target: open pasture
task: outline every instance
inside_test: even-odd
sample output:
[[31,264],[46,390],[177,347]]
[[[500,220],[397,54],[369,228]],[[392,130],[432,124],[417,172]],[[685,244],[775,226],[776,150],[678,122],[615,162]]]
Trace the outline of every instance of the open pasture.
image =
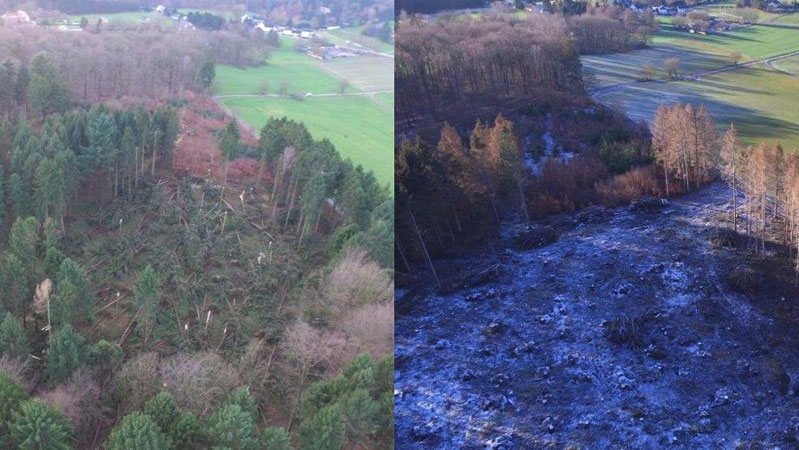
[[787,150],[792,151],[799,149],[799,119],[796,114],[796,106],[799,102],[799,78],[782,73],[764,66],[760,65],[705,77],[697,81],[644,83],[626,86],[595,95],[596,99],[605,104],[619,104],[631,119],[651,121],[659,104],[690,103],[694,105],[705,104],[709,109],[721,131],[731,122],[735,124],[744,143],[754,145],[764,141],[780,141]]
[[372,102],[367,96],[354,95],[352,96],[310,97],[302,101],[286,98],[271,98],[255,97],[222,99],[222,103],[243,120],[257,129],[262,127],[270,117],[285,117],[304,122],[314,138],[328,138],[344,158],[350,158],[354,163],[363,165],[365,169],[374,171],[380,184],[393,184],[393,160],[390,156],[393,151],[393,112]]

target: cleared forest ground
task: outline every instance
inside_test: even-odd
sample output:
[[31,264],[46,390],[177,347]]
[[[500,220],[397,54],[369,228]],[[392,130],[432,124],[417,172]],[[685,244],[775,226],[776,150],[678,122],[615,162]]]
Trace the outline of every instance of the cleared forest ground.
[[[482,256],[439,261],[437,267],[444,288],[435,290],[431,279],[423,278],[397,294],[396,341],[397,445],[407,449],[494,448],[681,448],[794,448],[799,424],[794,418],[799,402],[799,310],[792,271],[774,246],[765,262],[751,256],[747,240],[726,230],[730,189],[718,184],[663,205],[655,201],[625,208],[595,208],[539,223],[531,229],[510,225]],[[550,227],[557,236],[556,242],[538,247],[523,245],[540,227]]]

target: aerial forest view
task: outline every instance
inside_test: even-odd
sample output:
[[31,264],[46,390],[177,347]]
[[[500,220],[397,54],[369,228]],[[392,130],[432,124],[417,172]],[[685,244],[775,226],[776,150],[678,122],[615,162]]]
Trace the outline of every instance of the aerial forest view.
[[511,448],[794,448],[799,446],[799,122],[799,4],[787,1],[529,1],[397,1],[395,145],[396,218],[395,387],[397,447],[410,449]]
[[394,3],[384,0],[231,1],[177,0],[166,3],[119,0],[3,0],[0,35],[0,449],[106,449],[110,450],[219,449],[390,449],[394,443],[393,281],[394,197],[389,154],[392,140]]

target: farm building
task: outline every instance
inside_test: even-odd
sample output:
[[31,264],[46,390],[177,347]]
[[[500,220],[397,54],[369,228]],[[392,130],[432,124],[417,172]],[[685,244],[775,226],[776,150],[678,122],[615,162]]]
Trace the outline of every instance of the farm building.
[[14,12],[8,12],[0,16],[4,25],[9,25],[32,24],[32,22],[30,17],[25,11],[19,10]]

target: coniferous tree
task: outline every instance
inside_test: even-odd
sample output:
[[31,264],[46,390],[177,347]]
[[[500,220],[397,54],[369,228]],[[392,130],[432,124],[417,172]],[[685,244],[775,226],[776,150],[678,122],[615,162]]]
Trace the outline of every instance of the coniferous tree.
[[105,444],[105,450],[167,450],[171,448],[171,443],[167,436],[162,433],[158,426],[150,416],[136,412],[127,415],[113,428]]
[[98,369],[99,373],[103,376],[107,376],[114,365],[117,364],[122,357],[122,352],[121,347],[117,344],[101,339],[97,344],[90,349],[90,357],[93,363]]
[[15,83],[15,100],[18,106],[19,105],[27,108],[28,88],[30,80],[30,75],[27,66],[21,65],[17,73],[17,77]]
[[27,205],[26,196],[26,191],[23,180],[18,173],[13,173],[9,176],[8,187],[9,195],[13,213],[16,218],[23,216],[26,212],[25,205]]
[[4,291],[2,293],[5,307],[17,317],[25,317],[29,307],[29,301],[32,297],[32,288],[30,280],[30,272],[20,258],[13,253],[6,253],[3,266],[3,271]]
[[198,75],[201,87],[206,90],[210,88],[213,84],[216,75],[215,66],[213,59],[209,57],[201,67]]
[[378,420],[380,409],[380,404],[372,398],[369,392],[363,388],[359,388],[352,391],[343,401],[343,407],[346,424],[347,438],[350,445],[364,445],[369,437],[377,431]]
[[300,426],[299,437],[300,447],[304,450],[340,450],[344,444],[344,429],[342,415],[340,408],[337,404],[332,404],[323,408],[311,417],[305,420]]
[[49,384],[54,385],[66,379],[78,368],[83,365],[87,358],[88,354],[88,350],[86,342],[83,337],[73,330],[71,326],[67,325],[54,331],[50,340],[45,371]]
[[227,403],[210,418],[206,432],[207,439],[214,448],[227,448],[241,450],[258,450],[259,444],[254,419],[237,404]]
[[9,434],[7,440],[13,448],[21,450],[72,450],[74,430],[69,421],[59,411],[48,406],[38,399],[24,401],[9,425]]
[[64,111],[69,105],[70,97],[68,85],[66,81],[48,59],[42,55],[38,55],[33,60],[31,66],[31,78],[28,84],[27,91],[27,98],[30,105],[31,109],[45,117],[52,113]]
[[90,322],[94,320],[92,295],[89,289],[88,282],[82,269],[73,261],[69,258],[64,258],[55,277],[55,298],[51,303],[52,323],[57,324],[71,324],[86,321]]
[[292,450],[290,435],[283,428],[275,427],[266,427],[262,433],[261,442],[264,450]]
[[65,193],[66,183],[64,171],[54,159],[46,158],[39,163],[36,170],[34,178],[34,196],[38,210],[39,219],[43,222],[52,217],[56,218],[61,222],[62,213],[66,205]]
[[10,313],[6,313],[5,317],[0,324],[0,354],[19,359],[26,357],[30,350],[28,343],[28,339],[25,333],[22,323]]
[[156,425],[163,431],[169,430],[178,414],[178,407],[172,395],[167,392],[161,392],[148,402],[145,406],[144,413],[152,418]]
[[257,419],[258,415],[257,407],[254,400],[250,394],[249,389],[246,385],[233,391],[229,396],[227,402],[230,404],[237,404],[243,411],[251,416],[255,420]]
[[[12,377],[3,371],[0,371],[0,437],[5,436],[8,434],[9,426],[12,419],[24,401],[28,399],[29,395],[20,387]],[[4,444],[1,438],[0,439],[0,445]]]
[[193,446],[199,434],[200,425],[199,420],[196,415],[189,411],[185,411],[180,413],[170,428],[168,435],[170,439],[173,443],[182,444],[182,448],[194,448]]
[[[35,260],[37,253],[38,237],[41,226],[39,221],[32,216],[27,218],[18,218],[14,223],[12,227],[9,243],[11,251],[18,257],[23,260],[31,263]],[[27,265],[29,268],[32,264]]]

